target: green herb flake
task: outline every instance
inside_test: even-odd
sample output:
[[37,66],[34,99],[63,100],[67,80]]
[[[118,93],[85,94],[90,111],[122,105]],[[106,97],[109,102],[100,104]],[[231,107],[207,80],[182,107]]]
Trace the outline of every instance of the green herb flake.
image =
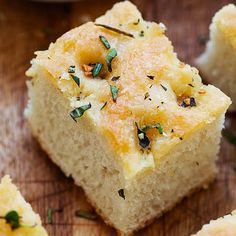
[[193,88],[194,88],[194,84],[193,86],[191,83],[187,85],[189,86]]
[[97,77],[101,71],[101,70],[103,66],[103,64],[99,63],[95,63],[94,68],[93,66],[92,73],[93,77]]
[[115,48],[113,48],[109,50],[106,57],[106,62],[108,69],[109,72],[112,72],[112,66],[111,64],[113,59],[117,56],[117,52]]
[[166,91],[167,91],[167,89],[164,85],[160,84],[162,88]]
[[119,91],[117,87],[113,85],[110,85],[110,88],[112,96],[113,101],[116,102],[118,95],[118,91]]
[[144,96],[144,100],[146,100],[149,96],[150,98],[150,95],[147,91]]
[[106,107],[107,103],[107,100],[100,109],[101,110],[102,110]]
[[140,17],[137,21],[137,22],[132,23],[135,25],[138,25],[140,22]]
[[236,146],[236,135],[227,129],[223,129],[222,132],[222,136],[230,143]]
[[75,73],[75,66],[73,65],[71,65],[68,70],[68,73],[72,74],[70,73]]
[[144,31],[142,31],[144,30],[140,31],[139,35],[140,37],[144,37]]
[[134,38],[134,35],[131,34],[121,30],[107,25],[101,24],[96,24],[94,25],[99,26],[111,31],[116,32],[114,33],[122,34],[122,35]]
[[20,227],[21,227],[20,222],[20,217],[18,213],[14,210],[13,211],[9,211],[5,216],[6,217],[2,217],[0,218],[4,218],[9,225],[10,225],[12,230],[14,230]]
[[71,75],[72,79],[74,80],[76,84],[80,87],[80,78],[72,74]]
[[135,123],[137,130],[137,134],[139,142],[139,145],[143,148],[147,148],[149,146],[150,142],[149,138],[145,135],[147,134],[139,128],[137,123],[135,121]]
[[147,75],[148,78],[152,80],[154,80],[154,76],[150,75]]
[[50,208],[48,208],[47,213],[47,217],[49,225],[50,224],[52,224],[53,220],[53,210]]
[[91,108],[91,104],[89,102],[89,104],[81,106],[82,107],[75,108],[72,112],[71,110],[70,115],[75,122],[77,122],[76,119],[81,117],[82,115],[83,117],[84,112],[89,109]]
[[102,35],[100,35],[99,38],[100,40],[107,49],[110,49],[110,45],[107,39]]
[[124,189],[119,189],[118,192],[119,196],[123,198],[124,200],[125,198]]
[[95,220],[97,219],[97,215],[95,213],[83,210],[76,210],[75,215],[77,217],[83,218],[89,220]]
[[155,128],[158,129],[159,133],[162,134],[163,134],[163,129],[160,123],[157,123],[155,124],[142,126],[141,128],[141,132],[142,130],[145,134],[147,131],[147,130]]

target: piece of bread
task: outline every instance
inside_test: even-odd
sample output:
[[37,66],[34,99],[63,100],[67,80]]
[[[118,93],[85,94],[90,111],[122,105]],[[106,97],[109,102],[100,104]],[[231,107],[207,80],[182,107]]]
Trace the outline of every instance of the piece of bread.
[[229,4],[217,12],[214,17],[210,26],[210,40],[207,44],[206,51],[195,61],[203,74],[206,78],[208,82],[213,84],[220,88],[224,92],[231,97],[232,101],[232,105],[229,107],[229,111],[236,111],[236,68],[235,64],[236,58],[236,6],[232,4]]
[[[203,85],[196,69],[179,61],[170,42],[164,33],[165,29],[163,25],[144,21],[135,6],[128,1],[117,4],[103,16],[97,19],[96,23],[90,22],[72,30],[62,36],[45,51],[38,52],[27,75],[34,78],[28,83],[29,103],[25,113],[33,133],[53,161],[69,176],[73,177],[77,185],[82,186],[89,200],[107,222],[123,233],[128,234],[142,227],[171,208],[185,196],[197,189],[206,186],[214,178],[216,170],[215,162],[219,148],[220,136],[226,110],[231,103],[230,99],[214,86]],[[117,55],[110,65],[111,52],[110,48],[116,48]],[[103,64],[101,72],[96,76],[99,67],[98,62]],[[106,49],[109,41],[110,49]]]
[[[46,236],[48,235],[45,229],[43,227],[39,215],[34,212],[31,207],[29,203],[26,202],[18,190],[16,186],[12,184],[9,175],[2,178],[0,185],[0,236]],[[16,219],[12,221],[16,223],[16,225],[8,223],[5,219]],[[17,224],[17,217],[13,218],[16,212],[19,218],[19,224]],[[8,217],[5,216],[8,214]],[[11,213],[14,211],[15,213]]]
[[235,236],[236,234],[236,213],[234,210],[232,213],[223,217],[219,218],[215,220],[211,220],[209,224],[203,225],[202,229],[197,233],[194,235],[192,236]]

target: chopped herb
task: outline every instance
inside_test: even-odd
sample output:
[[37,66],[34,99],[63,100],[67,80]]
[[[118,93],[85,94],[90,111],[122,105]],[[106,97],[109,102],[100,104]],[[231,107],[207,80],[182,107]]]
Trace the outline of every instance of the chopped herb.
[[75,73],[75,66],[73,65],[71,65],[68,70],[68,73]]
[[115,81],[119,80],[120,76],[113,76],[115,77],[111,77],[113,78],[110,80]]
[[147,99],[150,101],[153,99],[149,98]]
[[116,102],[118,95],[118,88],[116,86],[112,85],[110,85],[110,88],[112,96],[113,101]]
[[159,133],[162,134],[163,134],[163,129],[160,123],[155,123],[157,124],[150,125],[146,125],[141,127],[141,131],[145,133],[146,133],[147,130],[155,128],[158,129]]
[[150,95],[148,92],[146,92],[144,98],[145,101]]
[[90,220],[95,220],[97,219],[97,215],[95,213],[83,210],[76,210],[75,215],[77,217],[78,217]]
[[166,91],[167,91],[167,88],[161,84],[160,84],[162,88]]
[[162,104],[164,104],[163,100],[161,103]]
[[150,75],[147,75],[148,78],[152,80],[154,80],[154,76]]
[[104,110],[102,109],[106,107],[105,106],[107,105],[107,103],[106,101],[100,109],[100,110]]
[[193,87],[195,86],[191,84],[187,84],[191,87]]
[[18,213],[14,210],[9,212],[4,216],[6,217],[3,217],[6,221],[11,227],[12,230],[16,229],[20,227],[21,227],[20,221],[20,217]]
[[137,130],[137,134],[139,141],[139,145],[143,148],[147,148],[149,146],[150,142],[149,138],[145,135],[147,134],[141,130],[138,126],[136,122],[135,123]]
[[94,68],[93,66],[92,73],[93,77],[97,77],[101,71],[101,70],[103,66],[103,64],[99,63],[95,63]]
[[90,109],[91,108],[91,104],[89,102],[89,104],[81,106],[82,107],[75,108],[72,112],[71,110],[70,115],[75,122],[76,122],[76,118],[78,118],[82,116],[86,110]]
[[184,139],[181,137],[178,138],[182,141]]
[[174,129],[171,129],[171,133],[174,133]]
[[148,87],[151,88],[152,88],[153,84],[152,84]]
[[138,19],[137,22],[132,23],[135,25],[138,25],[140,23],[140,19]]
[[72,78],[76,83],[80,88],[80,78],[72,74],[71,75]]
[[48,208],[47,215],[49,225],[50,224],[52,224],[53,218],[53,212],[51,208]]
[[134,35],[131,34],[116,28],[114,28],[110,26],[102,24],[96,24],[94,25],[99,26],[107,29],[116,33],[124,35],[130,37],[134,38]]
[[222,136],[230,143],[236,146],[236,135],[227,129],[223,129],[222,132]]
[[115,48],[113,48],[109,50],[107,55],[106,58],[106,62],[108,69],[109,72],[112,72],[112,68],[111,64],[113,59],[117,56],[117,52]]
[[124,200],[125,198],[124,189],[119,189],[118,192],[119,196],[123,198]]
[[144,31],[142,31],[144,30],[140,31],[139,35],[140,37],[144,37]]
[[110,45],[107,39],[102,35],[99,36],[100,40],[107,49],[110,49]]

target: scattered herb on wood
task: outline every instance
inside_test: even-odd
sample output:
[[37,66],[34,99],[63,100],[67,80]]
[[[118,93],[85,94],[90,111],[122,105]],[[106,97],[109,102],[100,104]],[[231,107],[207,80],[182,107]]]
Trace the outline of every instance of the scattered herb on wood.
[[101,110],[103,110],[107,104],[107,100],[100,109]]
[[93,212],[91,212],[83,210],[76,210],[75,215],[77,217],[83,218],[89,220],[95,220],[97,219],[97,215]]
[[118,95],[118,91],[119,91],[117,87],[114,85],[110,85],[110,89],[112,96],[113,101],[116,102]]
[[119,196],[123,198],[124,200],[125,198],[124,189],[119,189],[118,192]]
[[49,225],[50,224],[52,224],[53,220],[53,212],[51,208],[48,208],[47,213],[47,217]]
[[115,48],[113,48],[109,50],[106,56],[106,62],[108,69],[109,72],[112,72],[112,66],[111,64],[113,60],[117,55],[117,52]]
[[71,110],[70,115],[75,122],[77,122],[76,119],[81,117],[82,115],[83,117],[84,112],[89,109],[91,108],[91,104],[89,102],[89,104],[81,106],[82,107],[75,108],[72,112]]
[[107,25],[101,24],[96,24],[94,25],[99,26],[107,29],[116,33],[124,35],[130,37],[134,38],[134,35],[131,34],[121,30]]
[[100,40],[107,49],[110,49],[110,45],[107,39],[102,35],[100,35],[99,38]]
[[236,135],[227,129],[223,129],[222,132],[222,136],[230,143],[236,146]]
[[135,123],[137,130],[137,134],[139,142],[139,145],[143,148],[147,148],[149,146],[150,142],[149,138],[147,137],[145,132],[144,132],[139,128],[137,123],[135,121]]

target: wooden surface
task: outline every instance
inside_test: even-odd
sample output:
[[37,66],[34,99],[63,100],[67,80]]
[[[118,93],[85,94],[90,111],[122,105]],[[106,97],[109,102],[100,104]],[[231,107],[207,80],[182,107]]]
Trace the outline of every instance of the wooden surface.
[[[116,235],[115,231],[103,223],[101,219],[90,221],[74,217],[75,209],[87,209],[91,210],[91,206],[87,203],[82,190],[74,185],[72,180],[65,177],[61,171],[49,160],[38,144],[32,137],[23,116],[23,112],[27,99],[25,82],[27,78],[24,74],[27,68],[35,50],[46,49],[49,43],[69,29],[101,14],[113,4],[115,0],[86,0],[78,3],[62,4],[46,4],[20,0],[0,0],[0,175],[9,174],[36,211],[40,213],[44,224],[51,236],[72,236],[72,232],[78,231],[76,236],[105,236]],[[171,211],[145,229],[135,235],[140,236],[186,236],[199,230],[203,224],[214,218],[228,213],[236,207],[236,174],[231,167],[236,161],[236,148],[223,140],[219,160],[219,173],[216,180],[208,190],[203,190],[184,200]],[[223,0],[155,0],[136,0],[135,2],[147,20],[161,21],[167,25],[168,29],[167,33],[173,43],[180,58],[186,62],[193,64],[195,58],[204,48],[204,43],[198,38],[204,38],[208,33],[208,26],[215,11],[228,2]],[[53,218],[53,224],[47,224],[47,208],[63,208],[63,213],[54,213]],[[227,115],[227,126],[236,132],[235,117]]]

